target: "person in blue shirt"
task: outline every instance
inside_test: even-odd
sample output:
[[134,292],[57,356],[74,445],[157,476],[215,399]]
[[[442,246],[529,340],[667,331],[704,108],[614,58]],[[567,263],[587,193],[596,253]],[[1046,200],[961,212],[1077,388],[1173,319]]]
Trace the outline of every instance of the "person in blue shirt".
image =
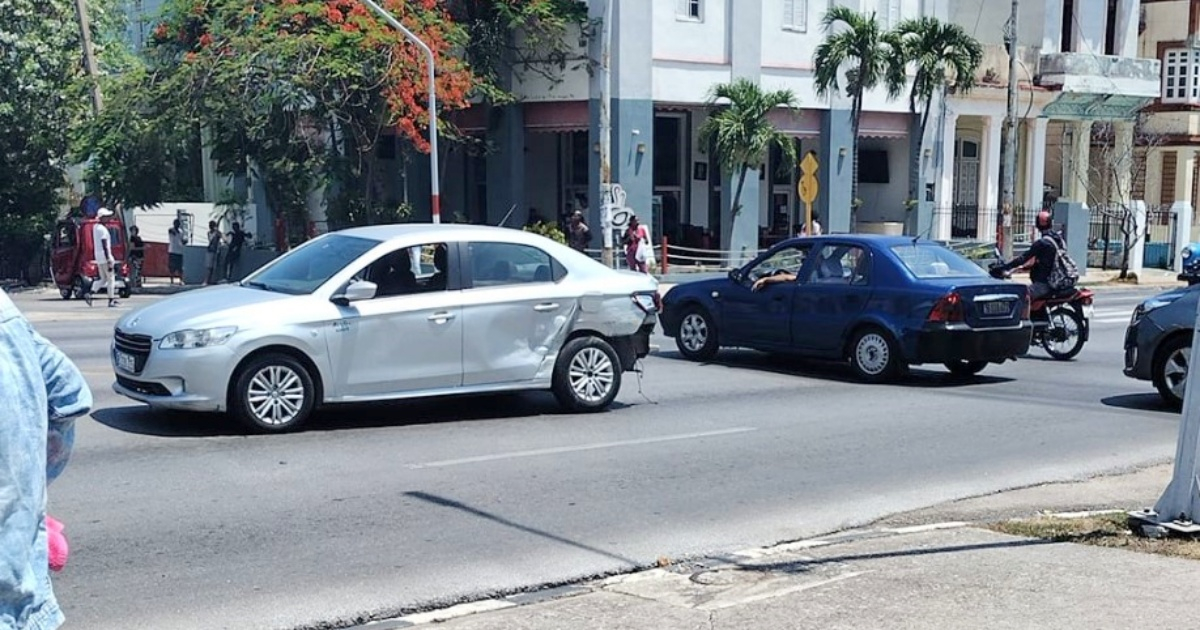
[[63,472],[69,458],[74,441],[74,418],[89,412],[93,403],[92,394],[79,370],[61,351],[35,331],[4,291],[0,289],[0,400],[4,401],[0,425],[0,512],[5,520],[0,532],[0,629],[55,630],[65,621],[51,587],[46,516],[47,486]]

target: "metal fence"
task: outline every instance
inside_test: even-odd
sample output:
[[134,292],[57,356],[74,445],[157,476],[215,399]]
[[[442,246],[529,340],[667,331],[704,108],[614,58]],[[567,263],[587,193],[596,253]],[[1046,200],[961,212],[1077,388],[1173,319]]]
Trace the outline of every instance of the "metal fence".
[[[1098,207],[1091,210],[1088,240],[1088,266],[1104,269],[1118,269],[1122,263],[1126,241],[1125,226],[1133,226],[1127,210],[1117,207]],[[1143,247],[1144,266],[1170,270],[1174,265],[1178,232],[1178,216],[1167,206],[1156,206],[1147,209],[1145,233],[1137,235],[1130,235],[1130,240],[1136,237],[1136,246]]]

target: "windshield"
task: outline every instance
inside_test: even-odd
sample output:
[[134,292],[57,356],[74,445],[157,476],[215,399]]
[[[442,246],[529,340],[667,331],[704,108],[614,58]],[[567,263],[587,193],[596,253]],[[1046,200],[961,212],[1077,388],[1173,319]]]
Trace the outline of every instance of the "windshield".
[[921,279],[974,277],[987,276],[986,272],[979,266],[962,256],[937,244],[927,243],[916,243],[892,246],[891,250],[914,276]]
[[377,240],[333,234],[329,234],[318,238],[284,255],[280,259],[244,280],[242,285],[266,290],[292,294],[310,294],[344,268],[381,243]]

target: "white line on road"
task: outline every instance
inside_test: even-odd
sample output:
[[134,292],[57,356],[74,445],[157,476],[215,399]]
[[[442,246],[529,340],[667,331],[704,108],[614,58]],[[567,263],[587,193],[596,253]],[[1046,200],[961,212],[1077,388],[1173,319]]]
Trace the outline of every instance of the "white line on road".
[[758,429],[752,427],[739,427],[706,432],[683,434],[609,442],[511,452],[464,458],[435,461],[407,465],[411,469],[425,469],[519,458],[579,452],[626,446],[635,446],[682,440],[696,439],[751,432]]

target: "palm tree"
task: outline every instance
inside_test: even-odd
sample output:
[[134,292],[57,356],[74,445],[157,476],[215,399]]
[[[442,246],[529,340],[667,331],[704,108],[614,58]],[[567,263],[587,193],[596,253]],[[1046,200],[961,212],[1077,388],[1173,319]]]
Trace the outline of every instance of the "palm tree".
[[912,65],[915,70],[909,94],[909,109],[918,130],[910,142],[909,199],[916,200],[920,192],[919,187],[920,154],[934,95],[939,94],[944,98],[948,86],[953,85],[956,91],[962,93],[968,92],[975,84],[976,74],[982,62],[983,52],[981,44],[958,24],[942,22],[933,16],[902,21],[890,35],[894,46],[898,46],[902,53],[898,58],[904,66]]
[[738,180],[731,204],[731,217],[736,218],[741,210],[740,199],[748,172],[757,168],[767,160],[767,152],[773,146],[779,147],[788,163],[795,164],[796,148],[791,138],[778,130],[768,118],[769,112],[780,107],[795,108],[799,103],[791,90],[765,91],[756,83],[747,79],[738,79],[730,83],[717,84],[711,89],[708,101],[711,113],[700,129],[700,141],[707,145],[713,145],[718,163],[730,174],[737,174]]
[[840,75],[842,68],[847,66],[844,94],[851,99],[853,167],[852,176],[852,199],[858,204],[858,135],[864,95],[869,91],[881,86],[886,88],[889,98],[897,98],[903,91],[906,81],[904,64],[896,63],[900,51],[895,49],[895,42],[881,27],[874,13],[863,14],[844,6],[834,6],[821,18],[826,39],[816,48],[814,61],[815,69],[814,77],[817,95],[823,98],[830,93],[842,90]]

